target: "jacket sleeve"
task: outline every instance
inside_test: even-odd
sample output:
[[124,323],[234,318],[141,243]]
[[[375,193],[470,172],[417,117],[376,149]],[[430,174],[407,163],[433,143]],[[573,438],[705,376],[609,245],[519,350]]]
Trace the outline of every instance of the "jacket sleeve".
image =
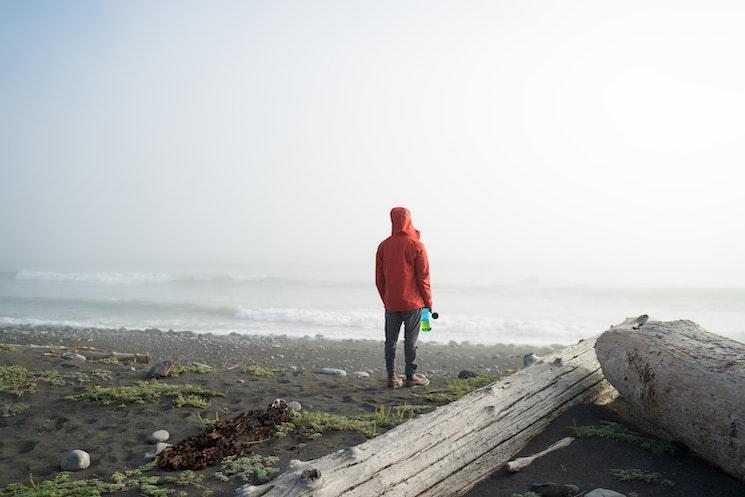
[[416,280],[420,294],[424,301],[424,306],[432,309],[432,295],[430,285],[430,271],[427,253],[423,245],[420,245],[415,262]]
[[380,297],[385,305],[384,294],[385,296],[385,280],[383,268],[383,260],[381,250],[379,246],[376,255],[376,284]]

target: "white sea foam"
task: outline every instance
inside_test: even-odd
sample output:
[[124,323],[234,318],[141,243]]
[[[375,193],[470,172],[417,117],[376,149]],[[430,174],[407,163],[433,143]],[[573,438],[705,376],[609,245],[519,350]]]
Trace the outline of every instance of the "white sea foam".
[[365,328],[379,328],[382,321],[381,312],[359,311],[330,311],[314,309],[278,308],[254,309],[241,308],[234,314],[237,319],[260,322],[305,324],[319,326]]

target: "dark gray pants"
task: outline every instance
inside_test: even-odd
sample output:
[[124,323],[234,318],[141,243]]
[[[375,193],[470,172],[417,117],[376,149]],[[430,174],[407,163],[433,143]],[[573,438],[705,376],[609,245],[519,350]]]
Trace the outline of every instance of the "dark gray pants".
[[414,363],[416,356],[416,344],[418,337],[420,327],[421,313],[421,309],[407,311],[385,311],[385,353],[386,367],[389,377],[395,374],[395,370],[394,363],[397,343],[402,322],[404,325],[405,331],[404,340],[405,372],[408,378],[413,376],[417,367]]

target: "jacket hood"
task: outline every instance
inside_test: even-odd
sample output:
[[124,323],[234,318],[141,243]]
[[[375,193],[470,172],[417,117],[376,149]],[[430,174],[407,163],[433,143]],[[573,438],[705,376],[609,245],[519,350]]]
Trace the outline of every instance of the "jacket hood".
[[414,237],[418,240],[420,237],[420,231],[416,230],[412,224],[410,211],[403,207],[394,207],[390,213],[392,225],[392,235],[399,234],[403,234]]

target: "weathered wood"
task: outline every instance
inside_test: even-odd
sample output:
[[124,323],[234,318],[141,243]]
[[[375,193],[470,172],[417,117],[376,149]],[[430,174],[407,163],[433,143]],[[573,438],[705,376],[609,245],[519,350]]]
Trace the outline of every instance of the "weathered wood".
[[574,441],[574,437],[565,437],[543,450],[530,456],[517,458],[511,461],[507,462],[506,467],[507,471],[511,473],[517,472],[531,464],[537,459],[553,451],[569,446]]
[[573,405],[590,402],[614,395],[615,391],[604,378],[594,351],[595,339],[589,339],[545,358],[545,362],[523,370],[430,413],[420,416],[360,445],[308,462],[292,461],[289,468],[271,482],[261,486],[245,486],[237,489],[237,495],[243,497],[313,496],[324,497],[424,496],[428,497],[461,495],[509,460],[552,420]]
[[597,340],[596,351],[606,377],[618,390],[623,398],[632,404],[636,413],[645,421],[659,427],[700,455],[736,477],[745,480],[745,344],[711,334],[692,321],[651,322],[642,323],[636,330],[629,326],[619,326],[606,331]]

